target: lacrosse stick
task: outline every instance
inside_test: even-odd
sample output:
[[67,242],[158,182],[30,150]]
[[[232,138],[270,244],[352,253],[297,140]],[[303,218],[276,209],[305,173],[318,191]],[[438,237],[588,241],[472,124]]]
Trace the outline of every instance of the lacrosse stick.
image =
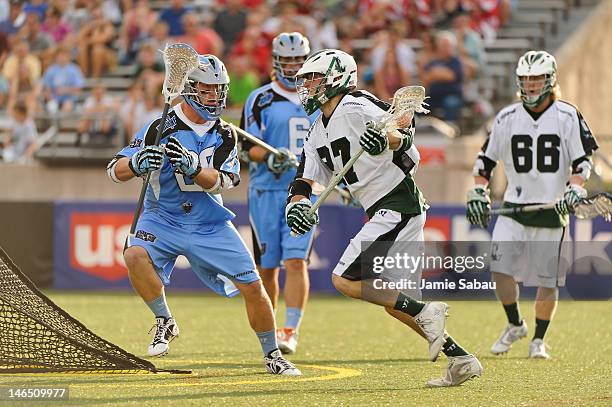
[[[190,73],[198,67],[199,60],[197,51],[187,44],[178,43],[167,45],[162,52],[165,68],[165,75],[162,92],[165,102],[163,111],[160,122],[157,128],[157,134],[154,145],[159,145],[161,137],[165,127],[165,123],[172,100],[179,96],[183,90],[186,82]],[[149,172],[144,181],[134,215],[129,233],[130,237],[134,237],[137,222],[141,212],[146,192],[151,176],[151,172]]]
[[[601,215],[607,221],[612,221],[612,195],[606,192],[602,192],[589,198],[582,199],[573,209],[574,215],[579,219],[591,219]],[[555,204],[542,204],[540,205],[534,205],[510,208],[505,208],[495,209],[491,211],[491,215],[509,215],[521,213],[532,212],[549,209],[554,209]]]
[[[407,86],[396,91],[394,95],[392,104],[386,114],[376,127],[379,130],[394,131],[400,128],[404,128],[410,125],[412,118],[406,123],[402,123],[406,121],[404,117],[407,114],[414,114],[414,112],[429,113],[429,111],[423,107],[426,97],[425,92],[425,88],[421,86]],[[350,169],[364,151],[361,147],[356,154],[351,158],[334,178],[320,195],[318,199],[309,210],[309,214],[313,215]]]
[[[241,136],[245,139],[250,142],[277,156],[281,155],[280,151],[274,147],[268,144],[262,140],[247,132],[241,128],[231,123],[223,121],[223,123],[230,126]],[[350,199],[351,197],[349,192],[341,188],[336,186],[335,189],[337,193],[341,195],[345,199]],[[296,162],[296,167],[299,166]]]

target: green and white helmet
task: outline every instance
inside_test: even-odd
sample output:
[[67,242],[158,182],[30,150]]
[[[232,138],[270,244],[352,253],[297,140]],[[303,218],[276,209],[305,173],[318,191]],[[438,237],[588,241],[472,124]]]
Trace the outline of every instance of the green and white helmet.
[[[555,58],[550,54],[544,51],[529,51],[520,57],[516,70],[516,81],[520,91],[521,98],[524,104],[529,107],[535,107],[545,99],[550,93],[556,84],[557,80],[557,66]],[[540,90],[539,94],[535,95],[530,95],[525,88],[522,78],[527,77],[545,75],[545,80],[543,85]]]
[[343,93],[347,93],[356,87],[357,83],[357,66],[353,57],[345,52],[335,49],[325,49],[311,55],[304,63],[297,73],[297,80],[296,85],[299,97],[306,113],[310,115],[320,108],[324,103],[335,96]]

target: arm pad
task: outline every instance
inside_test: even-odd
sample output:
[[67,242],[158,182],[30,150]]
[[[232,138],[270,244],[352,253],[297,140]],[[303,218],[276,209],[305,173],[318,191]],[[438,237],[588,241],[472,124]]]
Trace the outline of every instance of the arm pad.
[[572,175],[577,175],[581,177],[585,182],[589,179],[592,168],[592,160],[590,156],[584,156],[577,159],[572,162]]
[[108,163],[107,168],[107,174],[111,180],[112,180],[116,183],[122,183],[126,181],[123,181],[118,178],[117,177],[115,173],[115,168],[118,161],[120,157],[115,157]]
[[219,171],[219,175],[216,182],[212,187],[207,189],[203,188],[204,192],[212,194],[219,194],[224,191],[231,189],[235,186],[234,181],[231,175],[223,171]]
[[473,169],[473,176],[481,176],[488,180],[490,179],[493,168],[496,166],[496,162],[487,157],[481,152],[478,156],[475,162]]
[[287,204],[290,203],[293,196],[300,195],[304,196],[309,199],[312,193],[312,189],[311,185],[307,182],[301,179],[295,179],[290,185],[288,190],[289,194],[287,200]]

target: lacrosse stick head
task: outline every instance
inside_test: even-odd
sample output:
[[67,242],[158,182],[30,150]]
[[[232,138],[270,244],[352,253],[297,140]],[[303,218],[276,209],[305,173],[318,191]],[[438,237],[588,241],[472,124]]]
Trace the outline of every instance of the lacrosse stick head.
[[391,106],[382,120],[377,126],[381,129],[385,129],[391,131],[409,127],[412,122],[412,118],[415,112],[424,113],[430,113],[424,106],[428,105],[424,102],[427,97],[425,93],[425,88],[421,86],[407,86],[399,89],[395,92]]
[[173,99],[181,95],[189,74],[198,67],[198,54],[196,50],[188,44],[178,43],[174,44],[167,44],[162,52],[165,68],[165,75],[162,92],[165,98],[165,102],[169,104]]
[[575,216],[579,219],[591,219],[601,215],[606,221],[612,221],[612,195],[608,193],[602,193],[589,198],[581,200],[573,209]]

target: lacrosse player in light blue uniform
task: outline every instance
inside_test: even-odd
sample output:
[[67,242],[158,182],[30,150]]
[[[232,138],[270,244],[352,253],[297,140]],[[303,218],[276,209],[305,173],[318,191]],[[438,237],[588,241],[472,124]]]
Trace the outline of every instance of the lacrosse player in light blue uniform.
[[283,353],[294,353],[297,346],[297,333],[308,297],[309,281],[306,261],[309,255],[314,236],[314,230],[297,238],[292,238],[284,216],[286,192],[296,172],[297,155],[301,154],[303,144],[311,124],[319,114],[308,115],[304,110],[295,91],[295,75],[310,52],[309,40],[298,32],[280,34],[274,38],[272,53],[274,70],[271,83],[257,89],[251,93],[244,107],[240,127],[281,151],[281,155],[277,156],[247,141],[242,144],[243,157],[250,162],[249,211],[255,258],[265,287],[276,310],[279,293],[279,267],[282,262],[286,271],[285,293],[286,313],[284,329],[277,331],[279,347]]
[[148,350],[149,356],[162,356],[168,352],[169,342],[180,334],[178,326],[171,314],[165,299],[164,286],[170,283],[170,278],[177,256],[184,255],[189,261],[193,270],[203,282],[218,294],[232,296],[240,292],[244,297],[250,324],[260,340],[267,369],[272,374],[299,375],[300,371],[282,357],[276,342],[273,310],[246,245],[231,222],[234,214],[224,206],[220,193],[237,185],[240,181],[235,132],[218,120],[225,107],[229,78],[222,62],[214,55],[200,55],[198,67],[189,76],[182,94],[184,100],[170,111],[165,121],[160,146],[153,145],[161,118],[156,119],[140,130],[131,143],[120,151],[107,167],[108,174],[113,181],[122,182],[151,173],[151,180],[147,188],[143,211],[138,221],[135,235],[128,238],[124,255],[133,287],[148,305],[156,317],[155,333]]

